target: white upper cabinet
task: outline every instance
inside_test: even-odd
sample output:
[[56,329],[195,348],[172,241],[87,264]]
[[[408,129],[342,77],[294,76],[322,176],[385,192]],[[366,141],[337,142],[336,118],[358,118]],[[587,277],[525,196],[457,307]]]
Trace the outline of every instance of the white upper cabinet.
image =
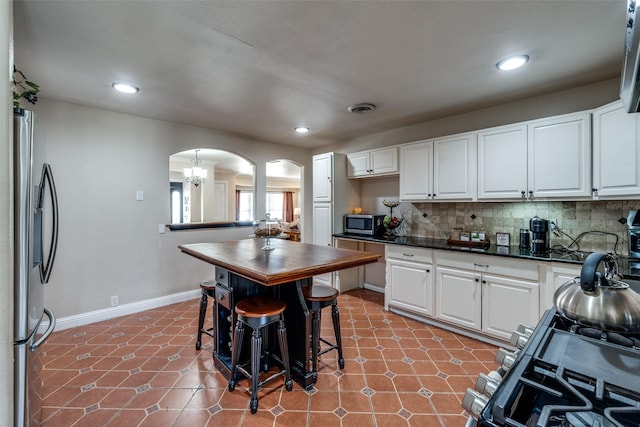
[[332,200],[333,163],[333,153],[326,153],[313,156],[313,163],[312,167],[313,173],[313,202],[331,202]]
[[474,200],[476,195],[476,142],[474,133],[456,135],[406,144],[400,146],[400,200],[406,201],[449,200]]
[[617,101],[602,107],[593,111],[593,198],[622,198],[634,196],[640,196],[640,114],[627,114],[621,102]]
[[575,113],[533,121],[527,123],[528,135],[528,198],[562,198],[566,199],[577,198],[587,198],[591,196],[591,118],[590,113]]
[[357,178],[397,174],[398,172],[398,150],[397,146],[383,148],[354,153],[347,155],[347,176],[350,178]]
[[527,191],[527,128],[525,124],[498,127],[484,130],[478,132],[478,199],[514,199],[524,197]]
[[476,157],[476,133],[466,133],[434,139],[433,144],[433,200],[476,200]]
[[575,113],[478,131],[478,200],[517,199],[588,199],[591,193],[591,150],[590,113]]
[[399,198],[403,201],[421,201],[433,199],[433,140],[425,140],[414,143],[406,144],[400,146],[400,157]]

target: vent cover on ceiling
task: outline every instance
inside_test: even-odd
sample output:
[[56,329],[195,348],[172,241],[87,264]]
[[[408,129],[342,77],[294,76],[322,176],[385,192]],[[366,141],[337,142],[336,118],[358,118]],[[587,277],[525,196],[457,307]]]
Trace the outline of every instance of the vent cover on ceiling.
[[374,111],[376,108],[376,106],[372,104],[368,103],[358,103],[360,104],[355,104],[349,107],[348,106],[348,111],[353,113],[360,114],[368,113]]

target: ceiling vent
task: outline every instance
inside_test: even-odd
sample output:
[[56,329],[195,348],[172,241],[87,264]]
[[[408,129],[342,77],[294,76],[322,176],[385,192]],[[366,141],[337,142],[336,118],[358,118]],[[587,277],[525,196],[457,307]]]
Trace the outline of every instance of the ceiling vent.
[[348,106],[348,111],[352,113],[361,114],[368,113],[374,111],[376,108],[376,106],[372,104],[368,103],[358,103],[360,104],[355,104],[349,107]]

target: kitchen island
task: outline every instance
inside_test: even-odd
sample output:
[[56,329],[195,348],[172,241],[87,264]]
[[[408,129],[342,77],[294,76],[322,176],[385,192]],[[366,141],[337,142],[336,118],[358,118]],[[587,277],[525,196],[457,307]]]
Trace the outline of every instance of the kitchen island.
[[[278,239],[272,239],[271,244],[276,249],[269,251],[260,249],[265,243],[260,239],[247,239],[243,240],[211,243],[186,244],[178,246],[181,251],[214,266],[216,283],[214,313],[214,329],[216,337],[213,352],[214,363],[223,375],[230,378],[231,352],[231,337],[230,333],[235,322],[234,306],[240,299],[255,295],[269,295],[286,300],[287,305],[285,315],[291,367],[293,379],[307,389],[314,385],[315,379],[309,359],[311,344],[311,316],[303,297],[302,287],[313,285],[313,276],[376,262],[380,254],[321,246]],[[267,336],[266,342],[276,342]]]

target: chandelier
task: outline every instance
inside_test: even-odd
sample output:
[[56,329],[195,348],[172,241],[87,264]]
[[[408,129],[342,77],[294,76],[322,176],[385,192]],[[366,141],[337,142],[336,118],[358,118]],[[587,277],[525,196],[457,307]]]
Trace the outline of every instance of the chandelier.
[[207,175],[207,170],[200,167],[201,160],[198,159],[198,151],[201,151],[197,149],[195,151],[195,159],[191,159],[193,166],[192,168],[184,168],[185,181],[190,182],[196,187],[205,182]]

